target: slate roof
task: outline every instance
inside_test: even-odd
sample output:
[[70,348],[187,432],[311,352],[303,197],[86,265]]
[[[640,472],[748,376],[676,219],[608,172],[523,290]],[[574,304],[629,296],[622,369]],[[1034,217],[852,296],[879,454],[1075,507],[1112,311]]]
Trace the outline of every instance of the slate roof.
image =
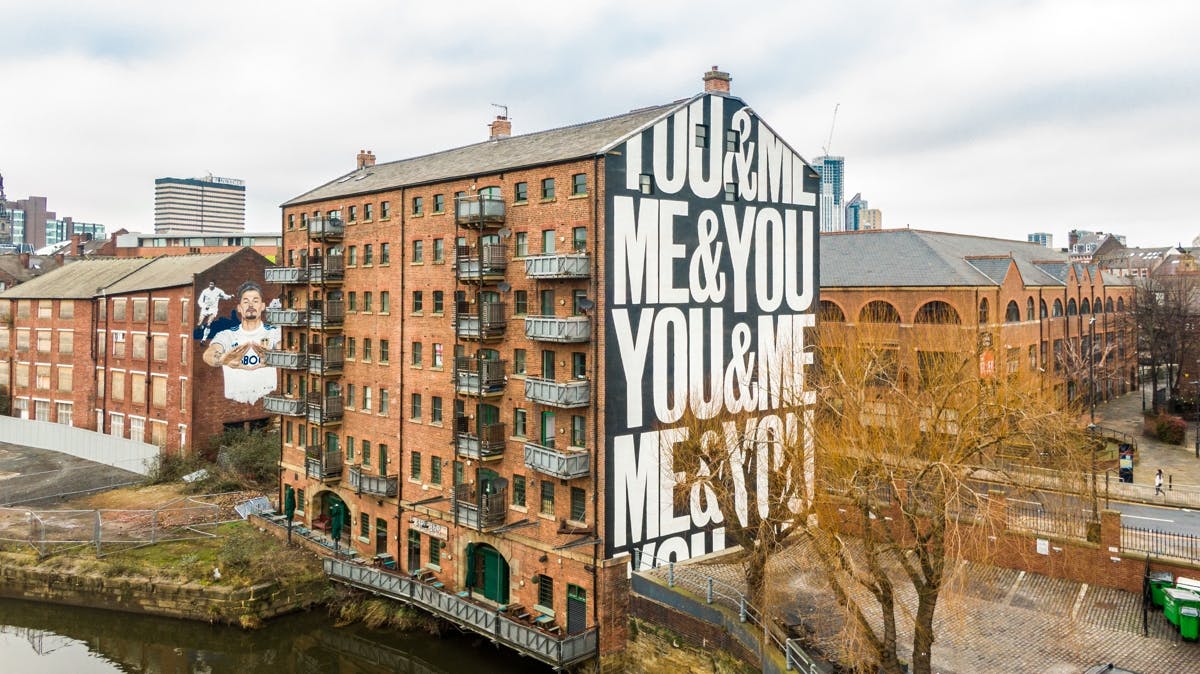
[[612,117],[560,128],[484,142],[412,158],[380,164],[353,171],[285,202],[283,207],[332,198],[447,180],[593,156],[607,149],[610,145],[692,100],[686,99],[668,104],[639,109]]
[[88,259],[75,262],[26,282],[0,294],[1,299],[83,299],[95,297],[102,289],[105,294],[123,293],[192,284],[194,274],[212,267],[237,253],[177,256],[166,256],[155,258],[122,258]]
[[[996,286],[1003,283],[1011,259],[1027,286],[1063,286],[1067,280],[1068,256],[1035,243],[986,237],[908,229],[893,229],[820,234],[820,286],[833,288],[874,287]],[[1105,273],[1105,283],[1124,286],[1128,281]]]

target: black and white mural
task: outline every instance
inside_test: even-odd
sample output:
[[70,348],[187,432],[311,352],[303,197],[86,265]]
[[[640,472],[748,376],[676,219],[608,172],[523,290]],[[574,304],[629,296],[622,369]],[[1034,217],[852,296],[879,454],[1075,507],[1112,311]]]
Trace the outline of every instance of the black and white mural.
[[[725,548],[725,522],[745,518],[749,508],[766,508],[767,489],[739,489],[736,512],[721,512],[713,496],[697,485],[687,499],[673,498],[678,478],[672,468],[672,445],[685,439],[684,425],[691,414],[703,420],[738,413],[738,423],[782,431],[796,428],[799,416],[814,398],[804,387],[804,371],[812,356],[804,347],[805,328],[813,325],[818,290],[817,211],[818,178],[802,159],[739,99],[707,93],[611,149],[606,158],[606,395],[606,556],[641,552],[641,559],[683,560]],[[740,443],[730,443],[730,465],[756,467],[733,478],[740,484],[766,485],[772,459],[746,462]],[[726,438],[752,430],[730,428]]]

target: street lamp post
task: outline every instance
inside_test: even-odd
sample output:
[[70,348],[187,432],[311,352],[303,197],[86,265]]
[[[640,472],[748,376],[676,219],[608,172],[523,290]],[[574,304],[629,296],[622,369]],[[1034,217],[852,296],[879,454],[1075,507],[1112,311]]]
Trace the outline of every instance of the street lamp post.
[[1095,345],[1094,340],[1094,329],[1095,319],[1094,317],[1089,320],[1089,346],[1088,350],[1089,368],[1089,393],[1090,415],[1090,425],[1095,426],[1095,396],[1096,390],[1094,378]]

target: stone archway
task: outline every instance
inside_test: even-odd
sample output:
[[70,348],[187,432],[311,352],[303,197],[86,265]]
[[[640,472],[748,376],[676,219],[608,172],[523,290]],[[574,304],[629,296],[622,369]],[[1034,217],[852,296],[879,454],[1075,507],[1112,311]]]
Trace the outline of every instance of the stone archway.
[[487,543],[468,543],[464,557],[465,571],[465,583],[472,591],[491,601],[501,604],[509,604],[509,585],[510,569],[507,561],[497,549]]

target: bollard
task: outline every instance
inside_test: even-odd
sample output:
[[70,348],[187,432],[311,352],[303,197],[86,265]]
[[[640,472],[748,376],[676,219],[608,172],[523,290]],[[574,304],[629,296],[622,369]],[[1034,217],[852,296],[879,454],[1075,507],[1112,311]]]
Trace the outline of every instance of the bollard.
[[707,578],[706,603],[711,604],[713,601],[713,579],[711,576]]
[[670,561],[668,564],[668,583],[669,587],[674,587],[674,561]]

